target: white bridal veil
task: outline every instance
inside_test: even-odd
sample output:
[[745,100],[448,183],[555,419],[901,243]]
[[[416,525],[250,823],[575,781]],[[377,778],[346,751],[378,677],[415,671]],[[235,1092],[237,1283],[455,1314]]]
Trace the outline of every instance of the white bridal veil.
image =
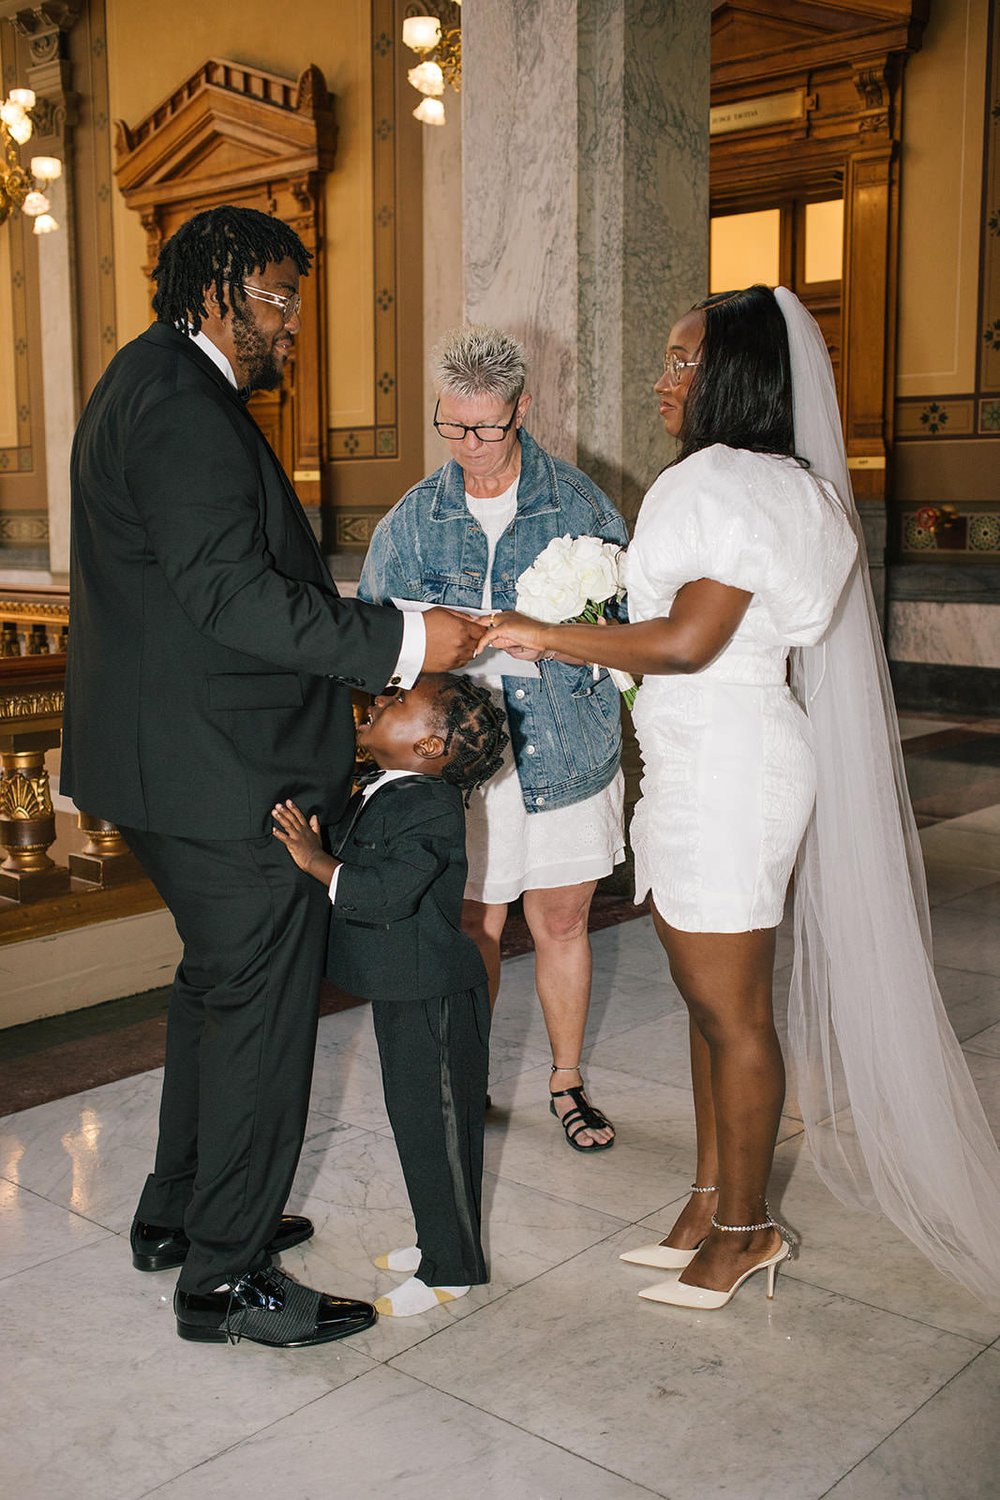
[[907,790],[887,665],[872,598],[859,515],[854,505],[829,356],[819,327],[793,294],[781,287],[775,293],[787,326],[791,355],[796,451],[837,490],[859,538],[859,557],[822,644],[793,651],[793,685],[813,724],[817,774],[817,803],[796,865],[794,911],[796,949],[789,1005],[790,1054],[810,1146],[820,1176],[843,1203],[884,1212],[940,1269],[986,1300],[1000,1301],[1000,1156],[942,1002],[933,972],[927,892],[918,838]]

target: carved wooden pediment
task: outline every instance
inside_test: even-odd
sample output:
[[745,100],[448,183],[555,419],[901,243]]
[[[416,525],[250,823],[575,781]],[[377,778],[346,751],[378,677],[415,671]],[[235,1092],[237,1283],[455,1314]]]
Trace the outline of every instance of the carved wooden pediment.
[[807,65],[813,59],[830,63],[842,52],[845,57],[856,48],[859,37],[864,36],[872,46],[881,43],[887,50],[918,45],[930,0],[791,0],[715,0],[712,16],[712,56],[713,70],[754,57],[759,59],[774,53],[781,54],[787,65],[794,60]]
[[226,61],[212,58],[136,126],[116,121],[116,178],[126,201],[136,209],[196,199],[200,181],[216,202],[224,200],[228,188],[245,196],[246,188],[280,178],[302,177],[332,168],[337,140],[332,104],[321,71],[312,65],[295,81]]
[[302,503],[318,505],[322,491],[326,420],[325,375],[326,371],[323,256],[325,251],[325,176],[333,165],[336,138],[333,104],[320,69],[310,65],[296,81],[228,61],[211,58],[135,126],[116,121],[116,178],[127,205],[138,213],[147,237],[146,275],[152,274],[163,244],[190,216],[225,202],[273,215],[295,230],[315,262],[303,301],[294,360],[280,390],[255,393],[250,408],[296,485]]

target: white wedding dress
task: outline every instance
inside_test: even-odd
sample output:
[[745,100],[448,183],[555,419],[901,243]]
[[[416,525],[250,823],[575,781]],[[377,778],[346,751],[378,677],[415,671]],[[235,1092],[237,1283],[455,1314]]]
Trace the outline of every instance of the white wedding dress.
[[707,667],[689,675],[646,675],[632,713],[644,767],[630,838],[635,858],[637,903],[651,890],[657,910],[670,925],[685,931],[738,932],[777,926],[782,918],[787,885],[814,804],[815,778],[810,722],[787,686],[787,657],[791,646],[814,645],[826,631],[856,555],[857,543],[843,506],[824,483],[792,460],[715,445],[662,472],[644,499],[627,557],[628,612],[632,622],[666,616],[681,586],[705,577],[754,595],[732,640]]

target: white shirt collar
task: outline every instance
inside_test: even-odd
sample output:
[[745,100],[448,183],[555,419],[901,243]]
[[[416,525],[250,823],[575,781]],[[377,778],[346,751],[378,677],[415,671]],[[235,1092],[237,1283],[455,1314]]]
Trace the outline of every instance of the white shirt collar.
[[426,773],[415,772],[399,769],[385,769],[378,780],[362,788],[363,801],[367,801],[369,797],[392,780],[410,776],[422,776],[426,777]]
[[187,334],[191,339],[206,355],[226,377],[233,387],[238,389],[237,382],[232,366],[228,359],[207,335],[200,331],[193,331],[190,327]]

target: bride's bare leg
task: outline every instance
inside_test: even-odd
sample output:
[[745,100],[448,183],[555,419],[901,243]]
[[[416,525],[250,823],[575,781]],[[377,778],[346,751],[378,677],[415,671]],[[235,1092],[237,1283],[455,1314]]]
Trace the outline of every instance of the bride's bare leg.
[[[771,999],[775,938],[774,929],[734,934],[684,933],[661,921],[663,938],[672,972],[707,1051],[717,1146],[719,1198],[698,1194],[684,1212],[696,1215],[698,1198],[703,1198],[722,1224],[753,1225],[766,1220],[765,1200],[785,1087],[784,1065],[774,1025]],[[726,1291],[743,1271],[776,1249],[780,1241],[775,1229],[736,1233],[708,1229],[704,1245],[680,1279],[687,1283]],[[697,1109],[699,1091],[704,1105],[704,1055],[696,1042],[692,1054]],[[704,1119],[699,1121],[699,1146],[705,1134]],[[708,1154],[698,1165],[707,1170],[711,1158]]]
[[[689,1039],[691,1072],[696,1128],[696,1167],[693,1182],[697,1187],[718,1185],[718,1153],[714,1103],[711,1078],[711,1058],[708,1045],[693,1019],[689,1014]],[[711,1216],[718,1206],[718,1194],[700,1192],[691,1194],[661,1244],[689,1250],[700,1244],[709,1232]],[[670,929],[651,902],[652,918],[657,935],[669,958],[667,942]]]

